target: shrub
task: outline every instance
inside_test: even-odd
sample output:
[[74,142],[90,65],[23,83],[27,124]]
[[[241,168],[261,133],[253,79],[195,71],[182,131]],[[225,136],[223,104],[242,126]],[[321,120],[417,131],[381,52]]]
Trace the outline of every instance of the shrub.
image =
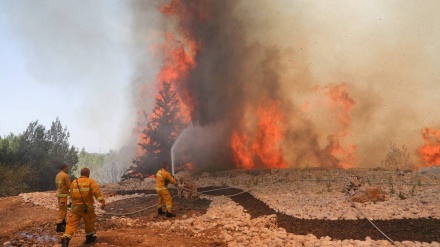
[[397,170],[401,170],[410,169],[412,166],[410,159],[410,155],[405,145],[404,146],[403,144],[401,148],[399,148],[393,143],[391,143],[390,147],[387,154],[386,155],[385,160],[382,161],[382,166],[386,168],[392,168]]
[[390,193],[392,196],[395,192],[393,181],[391,175],[389,178],[390,192]]
[[0,196],[14,196],[23,193],[31,191],[31,187],[29,186],[31,175],[31,170],[29,166],[24,165],[16,167],[7,167],[1,164],[0,165]]
[[253,181],[253,185],[255,185],[255,186],[259,184],[259,180],[258,176],[254,178],[256,179],[254,180],[253,178],[252,181]]
[[410,195],[411,193],[411,196],[414,196],[415,195],[416,185],[413,185],[411,191]]
[[224,187],[227,187],[227,181],[226,180],[222,180],[221,184],[223,188]]
[[319,175],[317,176],[316,177],[316,182],[319,183],[322,181],[322,177]]
[[331,188],[332,184],[330,180],[329,179],[326,183],[328,193],[329,192],[331,192]]
[[398,195],[398,196],[401,200],[405,200],[406,198],[407,197],[403,194],[404,193],[400,191]]

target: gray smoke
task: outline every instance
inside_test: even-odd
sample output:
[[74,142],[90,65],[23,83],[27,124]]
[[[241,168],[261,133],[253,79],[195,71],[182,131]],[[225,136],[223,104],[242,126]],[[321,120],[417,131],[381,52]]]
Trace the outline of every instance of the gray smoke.
[[[424,127],[438,127],[440,122],[436,114],[439,103],[440,53],[440,23],[437,11],[440,6],[439,1],[352,1],[343,5],[336,1],[317,2],[271,1],[181,1],[176,10],[177,18],[162,16],[158,10],[163,1],[46,1],[10,1],[1,3],[1,20],[9,23],[18,39],[17,45],[26,57],[26,66],[39,83],[74,91],[73,83],[82,87],[90,87],[90,94],[77,96],[84,106],[77,114],[84,126],[101,126],[99,136],[104,136],[109,131],[108,122],[120,121],[120,146],[127,145],[136,149],[137,125],[142,126],[145,122],[143,111],[150,113],[157,90],[156,75],[164,61],[162,56],[153,56],[149,46],[164,42],[161,34],[165,31],[191,36],[200,46],[195,58],[197,66],[189,72],[189,76],[178,88],[186,104],[192,105],[193,135],[202,134],[207,137],[185,141],[188,155],[199,163],[233,163],[229,144],[232,131],[242,128],[243,121],[256,121],[245,114],[249,106],[255,107],[261,104],[261,99],[278,102],[285,117],[287,128],[282,146],[286,162],[291,166],[316,165],[318,159],[329,159],[322,152],[328,143],[327,136],[336,130],[334,117],[324,106],[305,113],[300,106],[313,95],[309,90],[316,85],[325,86],[331,84],[346,83],[350,89],[350,95],[356,103],[351,114],[352,120],[350,141],[357,145],[356,162],[357,166],[377,166],[384,157],[389,144],[406,145],[412,153],[414,162],[418,162],[415,151],[423,142],[419,131]],[[113,119],[115,105],[127,104],[125,119]],[[215,152],[198,152],[201,147]],[[130,103],[124,103],[128,97]],[[108,87],[115,84],[119,87]]]
[[[435,45],[440,39],[439,30],[439,18],[436,13],[439,3],[434,1],[423,2],[401,1],[388,3],[355,1],[343,6],[335,2],[304,2],[280,1],[273,2],[257,1],[210,1],[202,3],[190,1],[173,5],[177,18],[171,20],[175,27],[174,31],[192,37],[200,46],[199,53],[195,56],[197,67],[190,71],[189,77],[180,88],[182,95],[190,95],[186,102],[194,107],[191,119],[201,126],[212,126],[226,120],[226,133],[221,141],[209,142],[213,150],[225,150],[224,144],[231,138],[231,130],[240,130],[246,107],[258,105],[262,98],[279,101],[288,123],[283,145],[286,160],[290,166],[323,165],[331,159],[324,151],[328,142],[328,136],[336,130],[335,124],[337,120],[330,114],[322,114],[323,109],[315,110],[311,113],[304,113],[300,108],[302,101],[313,94],[308,90],[316,85],[326,86],[332,83],[345,83],[349,85],[350,95],[356,103],[351,115],[352,119],[351,128],[352,134],[348,140],[357,146],[356,166],[377,166],[385,156],[388,146],[392,142],[409,147],[414,162],[418,162],[415,151],[422,143],[420,129],[427,126],[436,126],[440,121],[433,113],[440,100],[435,94],[440,91],[439,76],[439,48]],[[195,147],[191,153],[195,160],[205,155],[204,160],[215,160],[209,154],[199,153]],[[231,162],[231,156],[225,156],[223,162]],[[205,140],[193,140],[201,143]]]

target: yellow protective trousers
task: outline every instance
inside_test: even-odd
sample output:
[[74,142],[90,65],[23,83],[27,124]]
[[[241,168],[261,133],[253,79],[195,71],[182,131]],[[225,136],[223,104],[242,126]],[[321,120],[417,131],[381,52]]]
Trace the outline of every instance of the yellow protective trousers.
[[159,197],[159,203],[158,208],[160,208],[165,204],[167,211],[167,212],[172,213],[172,198],[169,192],[166,188],[156,188],[157,193]]
[[68,197],[58,197],[58,209],[57,224],[62,223],[65,218],[67,214],[67,205]]
[[81,207],[81,205],[72,205],[67,221],[67,224],[65,232],[63,236],[64,239],[66,237],[70,239],[73,235],[81,219],[82,217],[85,225],[85,229],[86,235],[93,235],[95,232],[95,223],[96,215],[93,206],[88,206],[86,214]]

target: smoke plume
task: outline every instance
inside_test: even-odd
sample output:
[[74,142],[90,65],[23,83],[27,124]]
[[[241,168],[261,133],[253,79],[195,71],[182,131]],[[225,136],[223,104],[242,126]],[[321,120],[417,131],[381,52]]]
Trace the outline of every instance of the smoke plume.
[[[151,111],[161,80],[171,80],[192,123],[177,143],[195,165],[222,164],[246,168],[323,166],[327,167],[378,166],[385,157],[389,144],[406,145],[415,163],[419,162],[416,151],[423,143],[421,129],[436,128],[440,125],[436,107],[440,102],[439,92],[440,36],[440,20],[436,10],[440,7],[438,1],[352,1],[342,4],[337,1],[239,1],[145,1],[135,0],[127,2],[64,2],[48,1],[31,2],[14,1],[6,4],[1,19],[9,22],[19,40],[17,44],[26,56],[26,65],[37,81],[45,85],[54,85],[73,91],[72,82],[81,87],[90,87],[90,93],[79,97],[84,106],[78,115],[84,125],[102,126],[99,131],[103,141],[110,130],[109,123],[120,120],[119,146],[129,145],[134,149],[146,120],[144,114]],[[115,107],[123,102],[120,97],[133,99],[127,106],[124,119],[113,120]],[[124,81],[131,81],[129,87]]]
[[[320,166],[331,167],[378,166],[383,159],[390,144],[406,145],[412,151],[413,159],[417,162],[415,151],[422,142],[420,130],[426,126],[436,126],[440,120],[432,115],[439,100],[433,92],[438,92],[438,53],[440,49],[432,44],[440,39],[437,30],[440,26],[434,10],[436,2],[406,2],[378,3],[355,1],[343,6],[335,2],[303,2],[281,1],[270,3],[261,1],[199,1],[171,1],[163,4],[161,10],[165,22],[163,26],[167,33],[172,33],[194,59],[194,65],[174,81],[183,103],[191,109],[192,126],[191,131],[196,133],[198,128],[205,138],[186,138],[179,141],[196,163],[225,163],[247,168],[243,161],[252,163],[251,167]],[[207,148],[215,152],[200,152],[200,147]]]

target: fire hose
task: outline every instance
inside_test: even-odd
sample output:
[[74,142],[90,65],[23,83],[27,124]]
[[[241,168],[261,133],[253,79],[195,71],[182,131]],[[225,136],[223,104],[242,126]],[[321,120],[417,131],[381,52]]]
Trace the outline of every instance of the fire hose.
[[[120,213],[118,214],[114,213],[110,213],[106,212],[102,214],[104,215],[121,216],[123,216],[130,215],[145,211],[146,210],[151,209],[149,208],[157,207],[157,204],[150,206],[133,212],[125,213]],[[196,191],[192,191],[183,187],[180,188],[180,189],[202,195],[209,196],[209,195],[203,193],[209,192],[221,190],[230,189],[231,187],[222,188],[209,190],[200,192]],[[251,191],[249,190],[248,191],[244,191],[231,195],[225,197],[232,197]],[[150,195],[145,195],[148,196],[158,196],[155,194],[148,194]],[[171,198],[174,198],[178,196],[179,195],[176,195]]]
[[[368,218],[355,204],[353,201],[347,199],[347,201],[351,203],[365,218],[370,223],[386,238],[394,245],[396,246],[400,246],[398,245],[382,231],[369,219]],[[402,243],[401,244],[406,247],[408,246]]]
[[[365,218],[371,224],[387,239],[395,246],[399,246],[389,237],[372,222],[355,204],[355,203],[350,200],[348,200]],[[141,212],[154,207],[157,207],[157,205],[153,205],[146,208],[132,212],[128,213],[118,214],[108,213],[104,213],[104,215],[108,215],[121,216],[129,215]],[[196,191],[192,191],[188,189],[181,187],[180,189],[202,195],[207,195],[206,192],[209,192],[221,190],[229,189],[232,187],[221,188],[209,190],[201,192]],[[225,197],[232,197],[251,191],[249,190],[248,191],[244,191],[231,195]],[[150,195],[145,195],[148,196],[153,196],[157,194],[148,194]],[[400,243],[404,246],[407,247],[404,243]],[[176,195],[171,198],[174,198],[178,196],[179,195]]]

